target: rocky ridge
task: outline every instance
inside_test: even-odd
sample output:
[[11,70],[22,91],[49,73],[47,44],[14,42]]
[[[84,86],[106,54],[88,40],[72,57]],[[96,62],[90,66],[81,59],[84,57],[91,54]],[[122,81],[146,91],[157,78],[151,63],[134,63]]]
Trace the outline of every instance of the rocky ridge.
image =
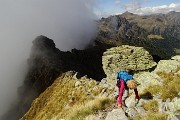
[[[144,94],[145,88],[151,87],[153,85],[162,85],[163,77],[157,72],[169,73],[176,77],[172,81],[177,81],[176,86],[172,87],[177,87],[177,91],[180,92],[179,83],[180,77],[179,73],[180,63],[179,56],[175,56],[170,60],[160,60],[157,64],[153,61],[151,56],[149,54],[145,49],[136,47],[128,46],[121,46],[124,47],[124,51],[128,51],[122,54],[121,49],[112,48],[103,53],[105,58],[107,54],[109,50],[111,52],[111,59],[117,62],[117,58],[122,59],[128,59],[128,56],[134,55],[133,52],[129,52],[133,49],[133,51],[140,50],[148,61],[147,64],[148,67],[143,66],[141,69],[133,69],[138,71],[134,74],[134,79],[138,81],[140,84],[138,88],[139,93],[142,94],[139,102],[135,101],[134,96],[132,91],[130,91],[131,95],[125,102],[127,107],[123,107],[123,109],[116,109],[116,106],[114,99],[116,95],[116,89],[114,85],[105,77],[99,82],[96,81],[85,76],[79,76],[79,72],[68,72],[64,73],[57,78],[55,82],[42,93],[38,98],[34,100],[28,112],[21,118],[22,120],[39,119],[66,119],[66,115],[62,114],[74,110],[77,103],[82,103],[86,102],[88,105],[88,100],[97,100],[97,97],[104,97],[110,99],[114,102],[107,102],[109,107],[96,108],[94,112],[89,112],[84,116],[78,114],[80,119],[108,120],[113,119],[118,119],[123,117],[125,119],[135,119],[137,118],[142,119],[142,115],[143,117],[150,116],[151,109],[158,114],[153,115],[160,119],[164,118],[165,119],[175,120],[178,119],[179,113],[180,108],[179,107],[180,98],[179,93],[175,93],[176,97],[169,99],[162,99],[160,95],[156,94],[148,94]],[[109,71],[107,70],[112,67],[103,64],[104,71]],[[138,59],[135,61],[142,61],[139,63],[142,63],[144,57],[135,57]],[[149,104],[159,106],[157,107],[148,107]],[[63,87],[64,88],[69,88],[68,92],[64,91]],[[87,107],[93,110],[94,106]],[[122,69],[129,69],[128,65],[127,68],[125,67]],[[110,77],[110,73],[106,72],[104,73],[108,74]],[[82,111],[87,111],[84,107]],[[65,99],[62,103],[62,98]],[[118,57],[123,55],[125,57]],[[140,54],[134,54],[138,56]],[[177,64],[171,64],[175,62]],[[76,106],[79,108],[81,108],[80,106]],[[68,119],[72,119],[74,117]],[[68,115],[71,116],[71,114]]]

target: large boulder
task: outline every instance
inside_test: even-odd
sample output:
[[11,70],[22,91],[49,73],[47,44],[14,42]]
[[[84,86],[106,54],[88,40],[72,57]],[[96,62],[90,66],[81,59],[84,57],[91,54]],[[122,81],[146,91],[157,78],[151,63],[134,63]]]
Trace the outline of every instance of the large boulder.
[[145,49],[141,47],[137,47],[133,46],[124,45],[119,47],[114,47],[109,49],[105,52],[104,53],[102,58],[102,62],[104,71],[107,76],[107,80],[114,83],[115,81],[117,72],[123,70],[127,70],[127,69],[136,71],[143,70],[147,70],[155,66],[156,64],[157,63],[153,61],[153,57],[149,54],[149,52],[145,50]]

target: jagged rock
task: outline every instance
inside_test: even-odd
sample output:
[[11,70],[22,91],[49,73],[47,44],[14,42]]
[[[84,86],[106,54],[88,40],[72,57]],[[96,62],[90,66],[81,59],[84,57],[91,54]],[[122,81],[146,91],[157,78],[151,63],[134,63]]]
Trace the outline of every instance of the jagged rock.
[[80,81],[76,81],[75,86],[76,87],[80,86],[81,84],[81,82]]
[[91,115],[87,116],[84,120],[99,120],[101,119],[97,116],[93,115]]
[[177,101],[171,102],[166,102],[167,109],[170,111],[175,112],[179,110],[180,110],[180,99],[175,100]]
[[167,120],[180,120],[180,115],[173,112],[169,112],[168,115],[168,116]]
[[130,118],[134,118],[137,114],[137,110],[136,112],[135,108],[128,108],[126,111],[126,112]]
[[161,85],[162,80],[161,79],[156,73],[152,72],[151,73],[149,72],[144,72],[134,75],[134,79],[138,81],[140,84],[138,87],[138,91],[139,93],[143,93],[143,90],[152,85]]
[[103,85],[107,83],[107,79],[105,78],[103,78],[100,83],[101,84]]
[[151,68],[155,66],[156,64],[153,60],[152,56],[144,49],[141,47],[137,47],[124,45],[119,47],[114,47],[110,49],[109,49],[105,52],[104,53],[102,58],[102,62],[104,71],[107,76],[107,81],[114,84],[116,79],[116,73],[121,70],[125,70],[127,69],[136,71],[141,70],[146,70]]
[[112,111],[108,113],[107,118],[106,116],[105,120],[128,120],[128,117],[126,116],[124,111],[122,110],[124,109],[113,109]]
[[142,107],[138,107],[136,108],[139,115],[144,115],[146,112],[144,108]]
[[163,113],[163,112],[167,111],[167,105],[163,102],[159,104],[159,112]]
[[145,103],[144,99],[140,99],[138,102],[137,107],[142,107],[143,103],[144,101]]
[[[172,72],[176,72],[177,68],[180,67],[180,61],[177,60],[179,59],[175,60],[163,60],[159,61],[157,66],[155,70],[153,71],[156,72],[164,72],[168,73]],[[179,56],[175,56],[178,58],[179,58]]]
[[170,102],[171,101],[161,102],[157,103],[159,104],[159,112],[163,112],[161,113],[166,112],[175,112],[180,110],[180,99],[176,97],[177,98],[175,98]]
[[137,103],[135,99],[135,95],[132,95],[126,99],[125,102],[126,106],[129,108],[134,108],[136,104]]

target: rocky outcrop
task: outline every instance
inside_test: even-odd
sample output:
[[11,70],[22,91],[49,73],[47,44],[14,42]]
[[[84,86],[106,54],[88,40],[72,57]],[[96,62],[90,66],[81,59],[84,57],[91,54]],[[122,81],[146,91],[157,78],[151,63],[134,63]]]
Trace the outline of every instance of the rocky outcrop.
[[109,49],[105,52],[104,53],[102,59],[103,68],[107,77],[108,82],[115,83],[116,79],[116,73],[122,70],[131,70],[135,71],[148,70],[153,67],[157,65],[156,64],[153,60],[152,56],[146,50],[141,47],[137,47],[124,45],[119,47],[114,47],[110,49]]
[[[152,109],[154,105],[156,106],[156,113],[154,112],[152,113],[155,117],[151,119],[158,119],[163,118],[169,120],[178,120],[180,116],[179,112],[178,112],[180,109],[180,95],[179,97],[180,92],[180,88],[178,87],[179,91],[179,93],[173,99],[167,98],[169,99],[163,100],[160,96],[160,89],[158,94],[151,94],[150,92],[145,94],[142,94],[144,91],[146,89],[150,87],[155,85],[162,86],[163,84],[164,78],[161,77],[163,76],[159,76],[158,72],[169,74],[173,75],[171,77],[178,75],[177,73],[178,73],[180,67],[179,60],[179,56],[174,56],[169,60],[165,60],[159,61],[155,70],[151,72],[143,72],[141,71],[137,73],[134,75],[134,79],[138,81],[141,84],[138,86],[138,90],[139,94],[141,94],[141,98],[139,101],[135,100],[135,96],[133,92],[133,91],[130,90],[131,95],[125,100],[126,107],[123,107],[121,113],[120,113],[120,109],[118,113],[125,115],[128,119],[131,119],[136,120],[138,116],[141,116],[141,119],[146,118],[150,112],[148,109]],[[114,109],[107,115],[110,115],[106,117],[109,119],[118,120],[122,118],[120,116],[116,118],[113,116],[119,116],[115,114],[116,109]],[[149,103],[149,108],[147,109],[147,107],[145,110],[145,104],[150,102],[151,101],[157,102],[157,104],[151,104],[151,106]],[[175,77],[177,78],[175,79],[170,78],[169,82],[173,82],[175,80],[180,80],[179,77]],[[176,89],[174,88],[178,86],[178,84],[179,83],[175,84],[174,85],[172,89]],[[162,89],[171,89],[167,84],[167,88],[159,88]],[[169,92],[168,90],[166,91],[163,92]],[[167,93],[170,94],[172,93]]]

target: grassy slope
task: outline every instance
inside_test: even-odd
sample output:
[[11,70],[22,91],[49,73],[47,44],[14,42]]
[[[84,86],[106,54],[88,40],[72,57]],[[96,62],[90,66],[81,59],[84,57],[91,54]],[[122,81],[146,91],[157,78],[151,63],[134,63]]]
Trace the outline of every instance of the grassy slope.
[[[77,119],[81,119],[90,114],[92,114],[100,110],[104,109],[112,103],[113,101],[108,98],[98,97],[96,97],[101,91],[102,90],[107,88],[102,88],[101,86],[97,85],[96,81],[84,79],[79,80],[83,84],[78,87],[74,87],[75,84],[77,80],[72,77],[73,76],[69,76],[63,75],[65,76],[60,77],[48,88],[36,99],[33,102],[30,109],[29,110],[24,116],[21,120],[35,120],[60,119],[72,120]],[[93,89],[96,85],[99,89]],[[91,94],[86,90],[91,90]]]

